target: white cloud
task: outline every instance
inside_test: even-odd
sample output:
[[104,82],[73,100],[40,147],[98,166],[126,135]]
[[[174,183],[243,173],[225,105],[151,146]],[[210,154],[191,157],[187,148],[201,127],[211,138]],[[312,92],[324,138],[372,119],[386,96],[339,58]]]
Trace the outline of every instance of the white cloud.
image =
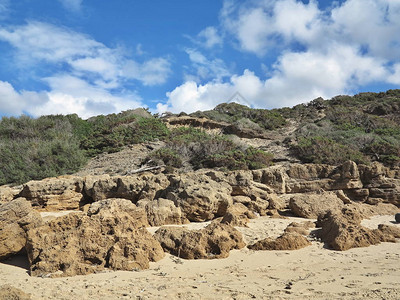
[[149,86],[165,83],[171,72],[171,64],[167,58],[152,58],[138,62],[126,56],[122,50],[110,48],[86,35],[72,31],[68,29],[38,22],[31,22],[23,26],[18,26],[11,28],[0,27],[0,40],[7,42],[16,48],[15,67],[24,70],[28,70],[39,64],[41,68],[48,65],[48,73],[46,78],[35,78],[48,84],[49,90],[40,94],[43,100],[41,105],[31,105],[35,92],[17,92],[8,84],[3,83],[3,92],[8,94],[10,99],[18,99],[1,104],[1,112],[20,114],[23,110],[35,115],[57,113],[77,113],[84,118],[99,113],[109,113],[135,107],[142,106],[140,97],[133,92],[125,92],[124,87],[128,81],[136,81]]
[[198,39],[198,43],[205,47],[206,48],[210,48],[208,49],[218,46],[222,46],[223,40],[221,36],[219,35],[218,30],[214,27],[211,26],[206,28],[199,33],[197,37]]
[[[159,112],[168,111],[177,112],[184,111],[189,113],[200,109],[211,109],[221,102],[226,102],[236,91],[245,97],[246,102],[255,107],[266,108],[273,108],[285,106],[291,106],[320,97],[329,98],[338,94],[348,93],[352,87],[374,81],[382,81],[390,75],[381,62],[369,57],[362,57],[351,46],[339,46],[327,53],[309,52],[294,53],[290,52],[283,54],[274,65],[271,77],[264,80],[249,70],[245,70],[242,75],[231,76],[229,82],[224,83],[218,82],[209,82],[202,85],[191,81],[183,84],[167,94],[168,99],[167,103],[158,105]],[[396,65],[397,76],[393,75],[391,81],[396,82],[400,77],[400,67]]]
[[8,115],[19,115],[26,113],[36,116],[51,114],[67,114],[76,113],[82,117],[87,118],[95,115],[104,114],[115,113],[132,108],[143,106],[140,97],[132,93],[127,93],[118,95],[112,94],[103,89],[91,85],[81,79],[66,75],[62,75],[46,79],[51,87],[51,92],[16,91],[10,83],[6,82],[0,81],[0,106],[3,114]]
[[0,0],[0,20],[6,17],[9,10],[9,0]]
[[[78,75],[85,73],[90,73],[97,76],[106,81],[115,80],[135,79],[146,85],[154,85],[164,83],[170,73],[170,64],[168,60],[164,58],[152,58],[146,61],[139,63],[124,56],[120,49],[109,48],[103,44],[94,40],[88,36],[63,28],[40,22],[29,22],[27,25],[15,27],[11,29],[0,28],[0,40],[8,42],[18,50],[16,62],[21,68],[25,65],[29,65],[41,62],[54,64],[65,63],[71,67],[71,71]],[[138,75],[133,77],[129,72],[123,72],[125,64],[140,65]]]
[[185,50],[188,55],[190,60],[192,64],[190,68],[191,69],[195,70],[195,74],[190,73],[186,74],[186,78],[195,81],[199,81],[203,80],[212,79],[220,82],[223,78],[231,76],[231,73],[223,60],[217,58],[210,60],[200,52],[198,50],[189,48]]
[[171,72],[171,64],[167,59],[163,58],[156,58],[147,61],[141,64],[136,62],[132,60],[127,61],[121,73],[126,77],[142,81],[144,85],[151,86],[164,83],[167,79]]
[[81,10],[81,7],[83,0],[58,0],[66,9],[71,11],[73,12],[77,12]]
[[[242,75],[229,75],[228,82],[212,79],[208,82],[203,82],[210,74],[208,66],[209,62],[204,55],[194,50],[187,51],[197,72],[197,76],[187,77],[188,81],[167,94],[167,102],[158,104],[159,111],[167,110],[177,112],[181,111],[192,112],[198,109],[210,109],[222,102],[227,101],[234,92],[239,91],[252,106],[270,108],[274,107],[289,106],[308,101],[320,96],[328,98],[338,94],[350,93],[360,87],[377,82],[400,84],[400,1],[378,0],[348,0],[339,5],[338,1],[324,11],[318,8],[317,1],[311,0],[306,4],[300,1],[292,0],[268,1],[245,1],[225,0],[220,14],[221,26],[236,39],[238,48],[244,52],[253,53],[262,58],[266,53],[284,49],[272,65],[267,66],[261,61],[262,69],[267,77],[259,77],[249,70],[245,70]],[[213,78],[219,78],[214,73]]]

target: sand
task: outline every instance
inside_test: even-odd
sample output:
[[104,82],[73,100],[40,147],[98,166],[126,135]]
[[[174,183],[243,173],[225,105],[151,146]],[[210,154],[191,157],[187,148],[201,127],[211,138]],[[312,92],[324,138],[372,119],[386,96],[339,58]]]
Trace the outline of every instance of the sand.
[[[25,257],[17,257],[4,263],[0,263],[0,285],[9,284],[31,294],[32,299],[207,299],[388,299],[400,299],[400,243],[384,243],[371,247],[353,249],[343,252],[326,249],[320,241],[313,241],[311,246],[295,251],[254,251],[245,249],[231,251],[229,258],[217,260],[184,260],[167,254],[163,260],[151,264],[150,269],[136,272],[112,271],[89,275],[55,279],[30,277],[27,272],[27,263]],[[243,234],[246,242],[253,242],[268,236],[275,237],[282,233],[285,227],[292,221],[306,221],[299,218],[275,219],[268,217],[261,217],[251,221],[248,228],[238,228]],[[379,224],[386,224],[400,227],[400,224],[394,224],[394,216],[379,216],[363,221],[363,225],[374,229]],[[188,228],[200,228],[206,224],[188,224]],[[148,230],[154,232],[156,227]]]

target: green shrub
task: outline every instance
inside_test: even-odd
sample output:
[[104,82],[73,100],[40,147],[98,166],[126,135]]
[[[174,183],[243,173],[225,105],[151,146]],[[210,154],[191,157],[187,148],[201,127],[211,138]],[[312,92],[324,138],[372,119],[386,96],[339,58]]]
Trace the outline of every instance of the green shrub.
[[207,168],[220,168],[229,170],[244,169],[252,169],[261,168],[270,165],[272,161],[272,155],[253,148],[242,149],[231,140],[224,136],[207,134],[206,132],[192,127],[180,127],[171,131],[167,138],[165,147],[152,153],[148,159],[161,159],[167,165],[177,167],[181,166],[184,161],[190,163],[194,169]]
[[363,155],[359,150],[353,149],[346,145],[340,144],[328,138],[322,137],[318,137],[302,138],[300,139],[297,145],[293,145],[291,148],[295,155],[300,159],[305,162],[310,163],[321,163],[333,165],[337,165],[342,163],[348,160],[352,160],[358,163],[368,163],[368,158]]

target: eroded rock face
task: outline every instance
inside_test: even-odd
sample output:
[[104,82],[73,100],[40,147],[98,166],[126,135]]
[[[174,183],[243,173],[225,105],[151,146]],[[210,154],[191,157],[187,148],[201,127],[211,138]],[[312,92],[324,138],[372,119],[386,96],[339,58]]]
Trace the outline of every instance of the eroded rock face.
[[300,234],[296,232],[285,232],[284,234],[275,239],[267,238],[259,241],[252,245],[249,245],[248,248],[252,250],[295,250],[303,248],[311,245],[307,238]]
[[32,209],[30,202],[23,198],[19,198],[0,206],[0,260],[18,253],[26,246],[26,231],[30,229],[35,228],[43,224],[42,218],[38,212]]
[[217,217],[223,216],[232,202],[231,194],[232,188],[227,182],[217,182],[207,175],[200,173],[191,173],[183,176],[175,176],[170,178],[171,184],[166,191],[164,191],[166,198],[175,202],[181,209],[184,215],[189,221],[196,222],[201,222],[211,220]]
[[136,204],[140,207],[142,207],[145,209],[150,226],[159,226],[171,224],[185,224],[190,222],[184,217],[180,207],[175,206],[174,202],[167,199],[160,198],[152,201],[140,201]]
[[336,193],[332,192],[324,192],[316,194],[312,193],[302,194],[297,194],[292,196],[289,203],[289,207],[293,213],[297,216],[306,218],[315,219],[320,215],[325,213],[330,210],[341,209],[344,205],[343,201],[338,197]]
[[318,234],[320,238],[335,250],[340,250],[342,251],[358,247],[369,247],[367,246],[378,244],[383,241],[392,241],[396,240],[393,236],[389,236],[378,229],[376,230],[372,230],[362,226],[361,225],[362,216],[356,209],[346,207],[341,210],[330,211],[324,216],[319,217],[318,221],[318,225],[322,227]]
[[29,300],[31,299],[30,294],[28,294],[19,289],[7,284],[8,285],[4,285],[0,286],[0,300]]
[[241,233],[231,226],[229,225],[213,222],[203,229],[199,230],[190,230],[179,227],[162,227],[156,231],[154,236],[161,244],[165,251],[182,258],[187,259],[203,259],[224,258],[229,256],[229,251],[233,249],[242,249],[245,245]]
[[144,269],[149,267],[149,261],[156,261],[165,256],[160,245],[143,226],[148,226],[147,219],[144,209],[138,208],[128,200],[120,199],[107,199],[92,204],[87,213],[72,213],[53,220],[41,227],[28,231],[28,239],[26,248],[31,266],[31,275],[56,277],[88,274],[100,271],[107,267],[116,270]]
[[82,192],[83,186],[83,180],[81,177],[69,176],[62,176],[55,178],[49,178],[39,181],[29,181],[28,183],[24,184],[20,196],[25,198],[32,203],[33,207],[48,211],[69,210],[78,209],[83,198]]
[[248,222],[249,222],[249,219],[253,219],[257,216],[245,206],[243,204],[239,203],[235,203],[235,204],[229,207],[226,214],[222,217],[221,223],[226,224],[228,224],[232,226],[239,226],[246,227]]
[[22,188],[21,186],[13,187],[5,185],[4,186],[0,186],[0,205],[7,203],[11,201],[21,192]]

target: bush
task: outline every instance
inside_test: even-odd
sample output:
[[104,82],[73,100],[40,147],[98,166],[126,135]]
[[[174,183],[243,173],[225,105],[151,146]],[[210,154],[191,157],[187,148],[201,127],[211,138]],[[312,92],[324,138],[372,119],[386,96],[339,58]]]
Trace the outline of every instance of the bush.
[[291,148],[295,155],[303,161],[309,163],[320,163],[333,165],[337,165],[342,163],[348,160],[352,160],[358,163],[368,163],[368,158],[363,155],[360,151],[353,149],[348,146],[344,145],[338,143],[333,140],[324,137],[320,137],[316,136],[318,137],[302,138],[300,139],[297,145],[293,145]]
[[69,121],[69,117],[57,116],[47,116],[34,119],[23,115],[21,118],[3,118],[0,122],[0,184],[20,184],[33,179],[39,180],[48,177],[72,173],[76,171],[87,161],[83,151],[79,147],[79,139],[73,134],[73,127]]
[[190,163],[194,169],[207,168],[221,168],[229,170],[244,169],[252,169],[261,168],[270,165],[272,161],[272,155],[253,148],[242,149],[227,137],[218,135],[211,135],[201,130],[190,127],[181,127],[171,131],[167,138],[167,142],[165,147],[154,152],[149,157],[149,159],[161,159],[165,164],[170,166],[179,167],[185,162]]

